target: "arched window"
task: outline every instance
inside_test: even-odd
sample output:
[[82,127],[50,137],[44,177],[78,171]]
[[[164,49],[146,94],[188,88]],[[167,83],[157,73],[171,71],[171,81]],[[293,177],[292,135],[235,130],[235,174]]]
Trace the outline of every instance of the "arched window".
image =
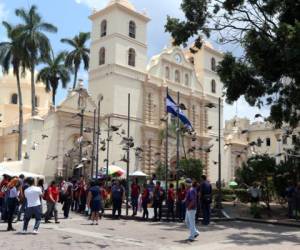
[[105,49],[103,46],[101,49],[100,47],[99,54],[99,65],[101,65],[105,64]]
[[212,93],[216,93],[216,83],[214,79],[211,81],[211,91]]
[[134,49],[130,48],[128,54],[128,65],[132,66],[134,67],[135,65],[136,53]]
[[180,83],[180,74],[179,70],[175,70],[175,82]]
[[189,75],[187,74],[185,74],[185,86],[189,86]]
[[12,93],[11,100],[11,104],[18,104],[18,96],[15,92],[13,95]]
[[136,25],[134,21],[130,21],[129,24],[129,36],[132,38],[136,38]]
[[216,71],[216,62],[215,58],[211,58],[211,69],[212,71]]
[[170,79],[170,69],[167,65],[165,68],[165,77],[166,79]]
[[107,35],[107,20],[103,20],[101,23],[101,37],[103,37]]
[[35,97],[35,107],[38,107],[39,105],[39,99],[36,95]]

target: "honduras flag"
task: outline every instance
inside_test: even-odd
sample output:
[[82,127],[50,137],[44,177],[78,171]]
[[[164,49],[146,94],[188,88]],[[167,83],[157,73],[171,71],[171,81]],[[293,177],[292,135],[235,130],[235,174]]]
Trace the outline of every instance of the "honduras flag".
[[176,117],[178,116],[180,120],[188,130],[193,131],[193,128],[191,123],[187,117],[181,109],[177,107],[176,103],[174,101],[169,94],[167,94],[167,98],[166,102],[167,108],[167,113],[170,113]]

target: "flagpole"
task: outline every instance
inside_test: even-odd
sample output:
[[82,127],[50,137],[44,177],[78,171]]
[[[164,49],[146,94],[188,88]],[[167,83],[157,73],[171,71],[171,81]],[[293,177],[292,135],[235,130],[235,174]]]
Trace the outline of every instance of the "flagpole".
[[168,186],[168,118],[167,103],[168,93],[169,91],[167,86],[166,91],[166,119],[165,123],[166,121],[166,133],[165,137],[166,135],[165,142],[165,189],[167,192]]
[[180,133],[180,131],[179,126],[180,128],[179,111],[180,95],[179,91],[178,93],[177,91],[177,120],[176,137],[176,192],[178,192],[179,181],[178,178],[179,162],[179,145],[180,137],[179,139]]

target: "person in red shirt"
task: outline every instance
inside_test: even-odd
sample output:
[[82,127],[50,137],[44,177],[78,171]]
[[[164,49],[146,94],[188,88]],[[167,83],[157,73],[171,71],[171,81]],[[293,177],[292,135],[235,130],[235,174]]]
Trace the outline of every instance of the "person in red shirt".
[[57,204],[59,199],[59,190],[57,186],[55,181],[52,181],[46,192],[47,192],[47,210],[45,216],[45,223],[51,223],[50,220],[52,212],[54,213],[55,223],[59,223],[58,218]]
[[174,186],[172,182],[169,186],[168,192],[167,195],[167,208],[168,206],[167,215],[167,220],[169,220],[170,213],[172,216],[173,221],[175,220],[174,207],[175,199],[175,195]]
[[138,200],[140,192],[140,187],[137,182],[135,179],[131,186],[131,201],[132,203],[133,215],[131,216],[135,216],[137,214],[138,206]]
[[178,212],[177,212],[179,220],[182,221],[185,219],[185,215],[186,211],[185,204],[186,188],[184,183],[181,183],[180,187],[177,194],[177,206]]
[[6,218],[7,212],[6,214],[5,194],[8,188],[7,185],[8,187],[9,180],[9,176],[5,174],[3,176],[3,180],[1,181],[0,188],[0,206],[1,220],[6,220]]

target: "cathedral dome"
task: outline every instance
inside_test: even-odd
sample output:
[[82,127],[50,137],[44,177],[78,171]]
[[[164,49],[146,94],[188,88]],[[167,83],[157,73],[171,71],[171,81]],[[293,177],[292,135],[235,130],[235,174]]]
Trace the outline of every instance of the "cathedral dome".
[[127,9],[135,10],[134,5],[127,0],[110,0],[108,4],[108,6],[118,3],[118,4],[123,5],[123,6],[129,8]]

